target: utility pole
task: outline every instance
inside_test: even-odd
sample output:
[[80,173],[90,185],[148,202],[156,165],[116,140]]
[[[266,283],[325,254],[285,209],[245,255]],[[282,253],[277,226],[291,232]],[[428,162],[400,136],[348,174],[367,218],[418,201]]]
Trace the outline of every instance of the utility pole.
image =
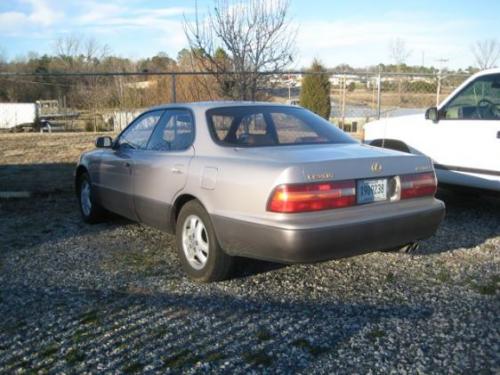
[[438,75],[436,98],[436,107],[440,106],[439,105],[440,99],[440,93],[441,89],[442,81],[443,76],[442,76],[444,64],[448,62],[449,60],[450,59],[441,58],[436,60],[436,61],[440,63],[440,65]]

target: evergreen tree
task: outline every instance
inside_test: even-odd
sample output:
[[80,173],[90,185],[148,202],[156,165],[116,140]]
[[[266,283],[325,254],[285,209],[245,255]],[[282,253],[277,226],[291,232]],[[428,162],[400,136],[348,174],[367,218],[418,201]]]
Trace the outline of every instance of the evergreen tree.
[[309,71],[316,74],[308,74],[303,78],[300,99],[300,105],[325,118],[325,119],[329,119],[331,110],[330,93],[330,86],[329,77],[324,66],[315,58]]

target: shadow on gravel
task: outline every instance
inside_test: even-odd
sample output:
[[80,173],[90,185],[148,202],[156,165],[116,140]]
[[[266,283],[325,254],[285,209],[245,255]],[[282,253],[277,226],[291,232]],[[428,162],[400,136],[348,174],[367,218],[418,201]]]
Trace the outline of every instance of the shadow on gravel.
[[[162,372],[170,370],[179,371],[194,368],[220,372],[220,365],[226,373],[245,373],[252,369],[289,372],[304,369],[321,358],[334,358],[339,345],[381,319],[399,319],[409,322],[427,318],[433,313],[428,307],[411,307],[397,304],[380,306],[375,305],[312,301],[296,302],[261,301],[235,298],[224,294],[215,294],[210,296],[160,293],[151,295],[124,293],[108,290],[85,290],[50,288],[29,289],[21,287],[1,290],[0,306],[0,373],[10,373],[21,369],[44,370],[55,373],[73,371],[128,373],[147,369]],[[365,339],[371,342],[384,336],[384,332],[367,330]]]
[[482,245],[486,240],[500,236],[500,196],[493,193],[488,193],[480,190],[468,189],[447,188],[438,190],[437,198],[443,200],[446,205],[446,216],[435,236],[424,242],[417,253],[422,254],[434,254],[449,251],[460,248],[468,248]]
[[[2,221],[0,228],[0,254],[37,245],[50,241],[61,241],[69,238],[87,234],[97,235],[102,232],[118,226],[137,225],[132,222],[114,215],[110,215],[107,222],[96,225],[88,225],[83,222],[80,217],[76,199],[73,192],[65,192],[71,187],[66,183],[60,185],[62,190],[54,193],[40,192],[30,199],[8,200],[0,200],[0,214]],[[500,236],[500,198],[493,196],[485,195],[480,191],[470,191],[464,192],[440,189],[437,197],[445,201],[447,209],[447,214],[436,235],[423,242],[417,254],[434,254],[449,251],[460,248],[469,248],[484,244],[486,240]],[[239,259],[233,277],[238,278],[269,272],[285,267],[285,265],[254,260],[243,260]],[[68,182],[72,177],[65,176],[69,173],[69,165],[63,164],[61,171],[65,170],[64,175]]]
[[40,193],[44,194],[64,191],[68,192],[74,190],[73,172],[76,165],[76,160],[75,163],[52,163],[30,164],[6,164],[0,165],[0,191],[27,191],[35,194]]

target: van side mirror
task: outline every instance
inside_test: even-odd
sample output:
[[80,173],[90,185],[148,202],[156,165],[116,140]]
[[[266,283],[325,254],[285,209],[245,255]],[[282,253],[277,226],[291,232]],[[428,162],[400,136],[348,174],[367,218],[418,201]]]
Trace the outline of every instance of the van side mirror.
[[432,108],[428,108],[425,113],[425,119],[430,120],[434,123],[437,123],[439,120],[439,113],[437,108],[435,107],[430,107]]
[[98,148],[110,148],[112,145],[112,138],[108,136],[101,136],[96,139],[95,146]]

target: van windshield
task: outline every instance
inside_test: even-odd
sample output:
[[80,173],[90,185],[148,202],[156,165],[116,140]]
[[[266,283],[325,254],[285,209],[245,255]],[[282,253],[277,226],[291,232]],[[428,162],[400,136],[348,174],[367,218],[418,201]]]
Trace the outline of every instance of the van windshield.
[[356,143],[356,141],[329,122],[309,111],[302,108],[286,106],[231,106],[211,109],[207,111],[207,119],[211,134],[216,142],[225,146],[248,147],[276,146],[287,145]]

